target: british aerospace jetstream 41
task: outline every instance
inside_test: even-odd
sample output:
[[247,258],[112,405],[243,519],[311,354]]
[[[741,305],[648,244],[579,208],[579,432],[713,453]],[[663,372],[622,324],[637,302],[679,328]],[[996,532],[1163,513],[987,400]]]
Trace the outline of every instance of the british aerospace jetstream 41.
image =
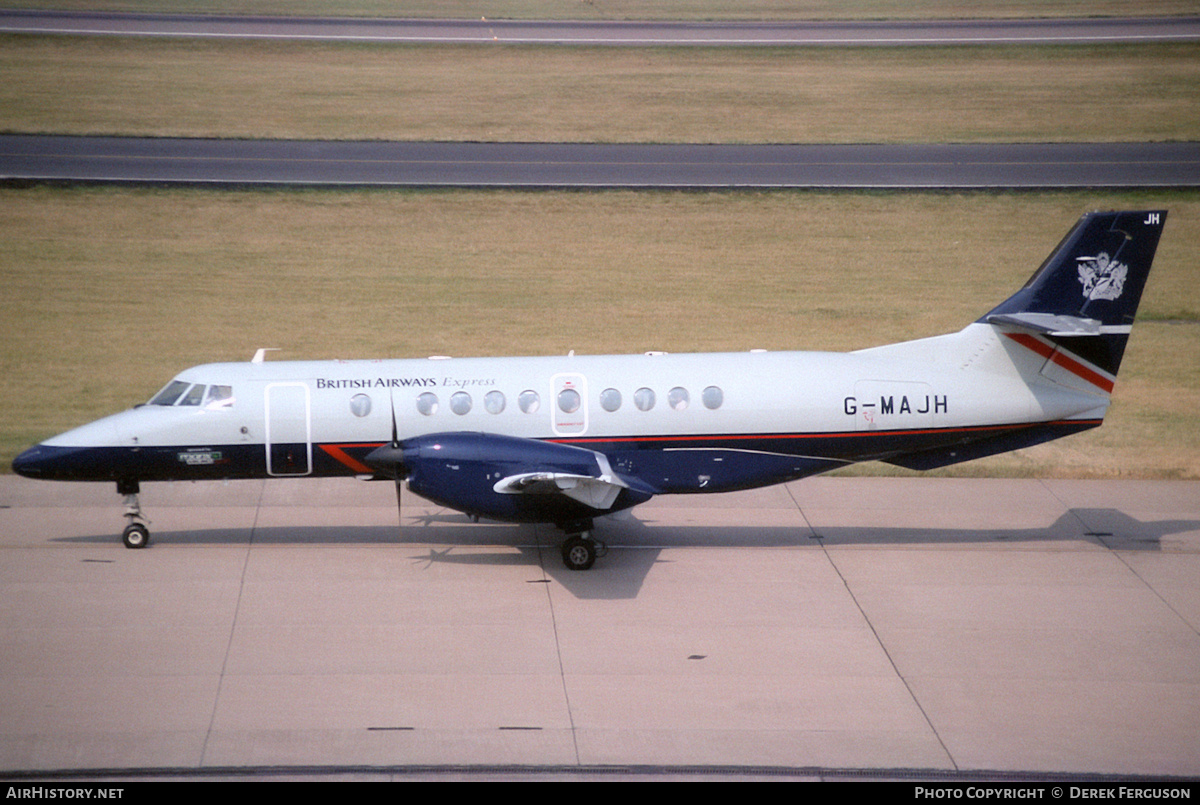
[[591,535],[594,518],[632,507],[656,495],[719,492],[777,484],[868,459],[925,470],[1041,443],[1101,425],[1166,216],[1165,210],[1085,214],[1021,290],[957,333],[847,353],[779,352],[317,362],[265,361],[261,350],[250,363],[202,365],[182,372],[146,404],[56,436],[20,454],[12,464],[17,474],[40,479],[114,482],[126,505],[125,546],[143,548],[150,538],[137,499],[144,481],[353,476],[404,483],[419,496],[473,516],[504,521],[553,523],[564,531],[563,560],[572,570],[591,568],[601,546]]

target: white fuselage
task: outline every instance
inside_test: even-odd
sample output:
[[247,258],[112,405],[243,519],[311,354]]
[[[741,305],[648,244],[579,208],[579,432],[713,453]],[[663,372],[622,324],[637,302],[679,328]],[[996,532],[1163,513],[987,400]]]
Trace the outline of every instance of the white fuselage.
[[[230,387],[233,399],[213,404],[144,405],[46,440],[48,446],[168,447],[195,451],[195,462],[205,462],[204,451],[232,445],[302,444],[311,453],[286,469],[267,461],[267,475],[308,475],[315,469],[311,451],[323,445],[379,445],[395,435],[402,439],[434,433],[470,431],[583,445],[664,439],[678,449],[690,440],[707,448],[728,435],[792,437],[859,433],[937,430],[1103,416],[1108,396],[1095,389],[1071,389],[1055,382],[1029,383],[1044,360],[1006,340],[995,327],[974,323],[959,333],[852,353],[774,352],[398,360],[229,363],[198,366],[178,374],[177,382]],[[343,463],[347,471],[368,472],[354,460]]]

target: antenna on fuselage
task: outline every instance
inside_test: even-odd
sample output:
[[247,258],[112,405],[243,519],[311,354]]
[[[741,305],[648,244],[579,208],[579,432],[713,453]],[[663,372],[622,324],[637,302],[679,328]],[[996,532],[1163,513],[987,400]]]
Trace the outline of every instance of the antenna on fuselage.
[[251,361],[252,364],[262,364],[265,360],[266,353],[270,351],[280,351],[280,348],[259,348],[256,352]]

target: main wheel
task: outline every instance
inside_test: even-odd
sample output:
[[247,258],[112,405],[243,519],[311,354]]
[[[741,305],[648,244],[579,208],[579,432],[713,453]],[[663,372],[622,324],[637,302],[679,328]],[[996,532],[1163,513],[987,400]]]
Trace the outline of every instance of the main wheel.
[[562,544],[562,555],[565,566],[570,570],[579,571],[590,569],[596,560],[596,544],[591,540],[576,536],[568,539]]
[[133,549],[138,549],[146,547],[150,540],[150,536],[148,528],[144,525],[140,523],[133,523],[124,528],[122,539],[126,548]]

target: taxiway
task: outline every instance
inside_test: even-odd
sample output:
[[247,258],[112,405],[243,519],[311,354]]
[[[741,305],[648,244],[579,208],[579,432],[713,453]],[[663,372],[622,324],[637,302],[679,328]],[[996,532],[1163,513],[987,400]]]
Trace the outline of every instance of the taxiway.
[[745,189],[752,188],[1097,188],[1190,187],[1200,185],[1200,143],[917,144],[897,145],[798,145],[390,142],[96,137],[0,135],[0,180],[105,183],[138,183],[237,186],[368,186],[523,188]]
[[845,768],[922,774],[1045,773],[1200,776],[1200,483],[823,477],[732,495],[662,498],[599,525],[611,552],[587,573],[563,570],[553,528],[480,524],[407,495],[400,528],[390,487],[348,480],[146,485],[143,496],[155,538],[144,551],[121,547],[119,502],[109,487],[44,483],[4,476],[0,494],[0,771],[103,770],[235,775],[265,768],[377,778],[486,768],[556,775],[599,769],[712,770],[819,778]]
[[1140,17],[1084,17],[1055,19],[828,21],[704,21],[504,20],[349,18],[139,13],[0,9],[0,32],[28,34],[323,41],[357,43],[426,44],[640,46],[770,46],[774,47],[1044,44],[1100,44],[1195,41],[1200,35],[1200,16]]

